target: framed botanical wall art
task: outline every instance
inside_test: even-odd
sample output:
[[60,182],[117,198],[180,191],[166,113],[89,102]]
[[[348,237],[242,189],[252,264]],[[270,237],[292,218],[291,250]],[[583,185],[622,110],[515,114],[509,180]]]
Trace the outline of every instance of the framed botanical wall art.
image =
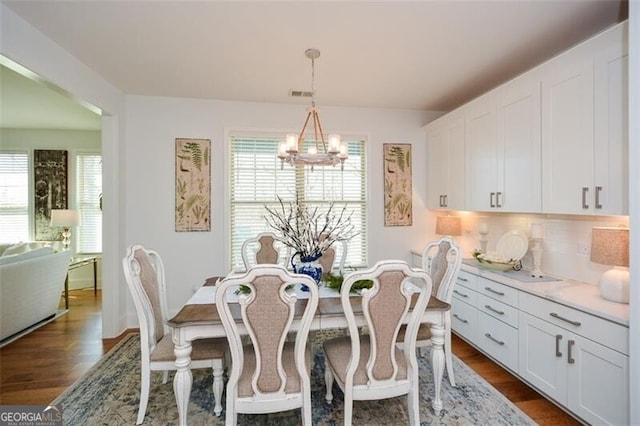
[[176,232],[211,231],[211,180],[210,157],[211,141],[207,139],[194,139],[176,138],[175,143],[175,227]]
[[384,226],[412,226],[412,167],[411,144],[383,144],[384,172]]
[[68,209],[68,183],[67,168],[68,152],[64,150],[34,150],[34,177],[35,241],[55,241],[62,240],[62,234],[59,227],[51,226],[51,209]]

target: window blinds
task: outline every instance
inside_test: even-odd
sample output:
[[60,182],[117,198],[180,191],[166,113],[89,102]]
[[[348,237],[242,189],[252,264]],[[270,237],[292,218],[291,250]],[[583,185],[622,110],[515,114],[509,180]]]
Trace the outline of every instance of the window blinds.
[[102,253],[102,212],[100,206],[100,199],[102,192],[102,157],[98,154],[78,154],[76,158],[77,194],[77,208],[80,213],[80,223],[76,232],[77,252],[86,254],[89,253]]
[[29,187],[29,161],[27,152],[2,152],[0,155],[0,243],[11,243],[29,240],[29,205],[28,201]]
[[[282,140],[282,135],[250,136],[237,134],[231,136],[230,147],[230,202],[231,268],[235,269],[242,268],[241,245],[246,239],[254,237],[261,232],[273,232],[264,219],[265,206],[279,207],[278,196],[286,203],[296,200],[296,195],[310,206],[320,206],[326,208],[333,200],[335,212],[346,205],[348,213],[352,213],[351,220],[358,233],[348,244],[347,258],[345,264],[354,267],[365,266],[367,257],[366,244],[366,183],[365,140],[342,138],[348,144],[349,156],[344,165],[344,172],[339,166],[331,167],[315,167],[312,172],[309,166],[295,167],[285,164],[283,169],[277,156],[278,143]],[[305,141],[305,151],[311,142]]]

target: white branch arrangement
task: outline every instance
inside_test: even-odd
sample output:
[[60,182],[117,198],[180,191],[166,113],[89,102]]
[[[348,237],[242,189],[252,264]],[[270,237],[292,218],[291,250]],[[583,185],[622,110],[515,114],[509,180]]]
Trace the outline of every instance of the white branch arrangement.
[[310,208],[297,200],[293,202],[285,203],[278,197],[280,206],[276,208],[265,207],[268,213],[265,217],[266,223],[278,233],[278,238],[282,243],[296,251],[302,259],[321,256],[334,242],[349,240],[358,234],[351,222],[352,213],[348,213],[346,204],[339,212],[334,212],[334,202],[330,203],[328,208],[324,211],[318,207]]

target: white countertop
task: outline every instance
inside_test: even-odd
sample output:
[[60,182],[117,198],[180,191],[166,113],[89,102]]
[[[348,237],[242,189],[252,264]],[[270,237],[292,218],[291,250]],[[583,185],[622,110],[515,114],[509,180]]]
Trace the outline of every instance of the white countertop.
[[629,305],[609,301],[600,297],[598,286],[571,280],[557,278],[557,281],[530,282],[518,280],[515,270],[511,278],[510,272],[498,273],[484,268],[463,263],[461,269],[474,274],[506,285],[517,289],[579,310],[628,327],[629,323]]

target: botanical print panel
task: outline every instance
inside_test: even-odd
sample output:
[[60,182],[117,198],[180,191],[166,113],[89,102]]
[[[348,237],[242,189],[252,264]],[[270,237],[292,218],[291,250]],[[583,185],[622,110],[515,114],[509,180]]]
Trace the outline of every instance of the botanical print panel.
[[211,141],[207,139],[188,139],[176,138],[175,143],[175,171],[176,175],[175,190],[175,230],[179,232],[200,231],[210,231],[211,213],[211,184],[210,153]]
[[411,144],[384,144],[384,226],[412,226],[412,169]]
[[35,198],[34,202],[35,210],[35,241],[62,241],[61,228],[50,225],[52,209],[68,209],[67,182],[67,166],[68,152],[64,150],[34,150],[34,189]]

